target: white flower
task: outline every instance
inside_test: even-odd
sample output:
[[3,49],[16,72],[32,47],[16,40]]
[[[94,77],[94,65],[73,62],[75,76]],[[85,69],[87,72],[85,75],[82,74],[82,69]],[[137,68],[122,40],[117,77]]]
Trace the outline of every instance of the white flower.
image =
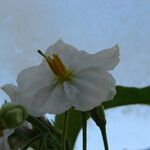
[[72,46],[64,43],[61,39],[54,44],[50,46],[44,55],[39,51],[45,58],[42,63],[38,66],[31,67],[24,70],[18,75],[17,79],[18,87],[10,84],[4,85],[2,88],[9,96],[13,102],[18,103],[24,105],[31,114],[36,116],[47,113],[57,114],[62,113],[69,109],[73,107],[77,110],[86,111],[91,109],[99,105],[104,101],[112,99],[116,92],[115,89],[115,81],[111,74],[107,71],[113,70],[115,66],[119,63],[119,49],[118,45],[111,48],[99,52],[95,54],[89,54],[84,51],[79,51]]
[[2,135],[0,137],[0,150],[10,150],[9,146],[7,141],[9,136],[14,132],[14,129],[4,129],[6,130],[0,131],[1,132],[2,132]]

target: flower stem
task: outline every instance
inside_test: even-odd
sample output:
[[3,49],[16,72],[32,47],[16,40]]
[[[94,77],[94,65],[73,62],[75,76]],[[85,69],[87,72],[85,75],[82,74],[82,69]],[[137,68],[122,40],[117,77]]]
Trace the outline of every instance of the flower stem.
[[28,141],[25,145],[20,148],[20,150],[26,150],[30,145],[31,147],[32,143],[36,141],[37,140],[38,140],[43,137],[45,133],[41,133],[37,135]]
[[47,127],[45,123],[44,123],[38,118],[28,115],[27,121],[28,121],[32,124],[36,126],[37,129],[41,132],[48,132],[49,134],[52,138],[57,144],[58,146],[59,144],[59,142],[55,136],[54,132],[53,134],[52,131],[50,131],[48,127]]
[[69,111],[66,111],[64,115],[63,126],[62,132],[61,141],[60,150],[66,150],[66,139],[67,131],[67,127],[68,121]]
[[82,123],[83,137],[83,150],[86,150],[87,146],[87,118],[86,114],[87,116],[86,112],[82,112]]
[[101,132],[102,136],[105,149],[105,150],[109,150],[107,139],[106,128],[105,126],[101,126]]
[[104,110],[103,106],[102,105],[97,108],[99,109],[95,108],[90,111],[90,114],[92,118],[100,129],[101,131],[102,136],[105,149],[105,150],[109,150],[107,138],[106,129],[106,122]]

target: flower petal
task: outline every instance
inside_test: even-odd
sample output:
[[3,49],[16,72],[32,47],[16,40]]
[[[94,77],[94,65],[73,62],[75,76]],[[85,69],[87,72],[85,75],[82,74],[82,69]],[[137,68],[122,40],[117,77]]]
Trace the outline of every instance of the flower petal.
[[67,44],[61,40],[59,40],[54,44],[52,45],[47,49],[46,54],[51,56],[55,53],[59,55],[59,56],[63,61],[66,66],[73,69],[79,70],[91,67],[99,67],[103,69],[108,71],[109,70],[113,70],[115,66],[119,63],[119,47],[120,46],[116,45],[114,47],[107,49],[106,49],[95,54],[90,54],[85,51],[80,51],[78,50],[74,47],[68,44]]
[[51,71],[49,67],[48,69],[47,66],[43,64],[38,65],[40,66],[35,66],[27,68],[20,72],[17,78],[17,80],[19,92],[21,92],[25,93],[37,91],[37,89],[44,87],[48,82],[50,83],[52,79],[52,75],[53,76]]
[[10,98],[12,102],[15,102],[17,96],[18,90],[19,89],[15,86],[11,84],[5,84],[5,85],[1,87],[1,88]]
[[66,98],[66,99],[72,103],[74,103],[74,101],[76,98],[80,93],[80,91],[73,85],[65,81],[64,84],[64,90]]
[[[47,100],[43,103],[45,104],[40,106],[42,106],[41,109],[42,112],[53,114],[59,114],[64,112],[70,108],[71,108],[71,102],[68,101],[65,96],[64,88],[63,84],[59,84],[61,85],[57,85],[52,89],[50,91],[48,87],[40,91],[39,92],[36,96],[35,98],[36,98],[38,102],[37,101],[38,105],[41,97],[41,101],[42,99],[46,99]],[[45,97],[42,97],[40,96],[43,92],[43,96],[45,95]]]
[[[115,81],[111,74],[110,74],[103,70],[97,67],[93,67],[91,68],[85,69],[81,71],[76,74],[76,78],[74,82],[73,82],[71,86],[75,86],[76,90],[77,88],[79,92],[76,94],[76,99],[74,96],[71,100],[72,104],[77,110],[86,111],[91,109],[99,105],[104,101],[106,101],[112,99],[116,92],[115,87]],[[74,95],[74,90],[73,88],[69,88],[73,90],[70,90],[69,92],[71,96],[72,92]]]
[[71,103],[69,103],[66,99],[63,84],[55,86],[55,85],[46,84],[48,85],[46,87],[46,85],[37,91],[32,93],[32,92],[27,94],[21,93],[21,95],[17,97],[17,102],[22,105],[25,106],[29,113],[30,114],[37,117],[47,113],[53,114],[57,114],[62,113],[71,108]]
[[82,51],[82,56],[80,58],[78,63],[80,64],[80,68],[82,69],[92,67],[99,67],[104,70],[109,71],[109,70],[113,70],[115,67],[119,62],[119,47],[120,46],[116,45],[114,47],[101,51],[95,54],[89,54],[85,52],[84,54]]
[[66,66],[70,68],[73,68],[76,63],[77,61],[78,63],[78,55],[80,54],[78,50],[74,47],[68,44],[67,44],[60,39],[61,40],[59,40],[48,48],[46,52],[47,55],[52,56],[54,55],[52,54],[58,54],[61,59],[65,65]]

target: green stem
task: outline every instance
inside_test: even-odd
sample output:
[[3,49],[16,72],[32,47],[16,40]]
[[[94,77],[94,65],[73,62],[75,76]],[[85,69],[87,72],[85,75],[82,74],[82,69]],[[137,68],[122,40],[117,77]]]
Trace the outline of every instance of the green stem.
[[82,112],[82,123],[83,137],[83,150],[86,150],[87,146],[87,118],[86,114],[87,116],[86,112]]
[[42,134],[39,134],[34,137],[30,140],[22,147],[21,146],[20,150],[26,150],[30,145],[31,147],[32,143],[41,138],[45,133],[40,133]]
[[91,116],[92,118],[100,129],[101,131],[102,136],[105,149],[105,150],[109,150],[107,138],[106,129],[106,121],[104,111],[102,104],[99,108],[100,109],[95,108],[90,111]]
[[69,111],[66,111],[64,115],[63,126],[62,132],[61,141],[60,150],[66,150],[66,141],[67,129],[68,121]]
[[107,139],[106,128],[106,126],[102,126],[100,127],[102,136],[105,149],[105,150],[109,150]]
[[32,116],[28,116],[27,120],[32,124],[35,125],[40,132],[48,132],[49,134],[57,144],[58,146],[59,144],[59,143],[57,139],[53,133],[52,135],[52,133],[46,125],[38,118]]

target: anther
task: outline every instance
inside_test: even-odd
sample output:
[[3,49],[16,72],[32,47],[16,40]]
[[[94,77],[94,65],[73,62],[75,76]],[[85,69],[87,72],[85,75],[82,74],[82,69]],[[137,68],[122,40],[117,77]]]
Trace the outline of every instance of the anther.
[[37,50],[40,55],[42,55],[46,60],[47,58],[47,57],[41,50]]
[[52,58],[49,56],[45,55],[42,51],[38,50],[38,53],[43,56],[46,60],[49,66],[53,72],[56,76],[62,79],[68,79],[65,77],[69,75],[70,77],[70,74],[68,74],[68,71],[62,61],[57,54],[53,54],[53,58]]

